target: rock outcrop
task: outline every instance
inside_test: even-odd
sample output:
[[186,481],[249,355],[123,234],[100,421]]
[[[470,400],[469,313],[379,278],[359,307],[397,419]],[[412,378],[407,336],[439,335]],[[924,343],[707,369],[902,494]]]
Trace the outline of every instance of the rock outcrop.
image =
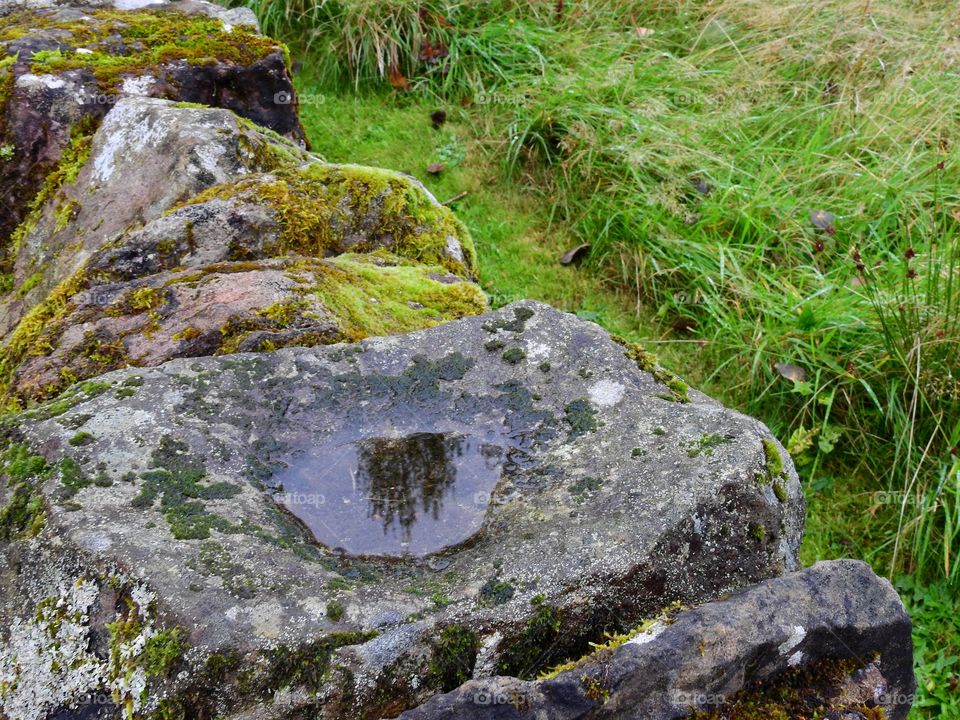
[[409,331],[486,310],[485,296],[470,280],[476,270],[473,248],[465,228],[413,178],[385,170],[327,163],[282,138],[226,110],[185,106],[161,100],[136,97],[120,100],[91,139],[69,177],[18,230],[19,240],[9,292],[0,295],[0,333],[9,333],[0,350],[0,392],[15,400],[44,399],[74,382],[127,365],[153,365],[171,358],[354,340],[370,335]]
[[0,517],[0,717],[16,720],[389,718],[443,718],[715,717],[775,698],[800,712],[904,716],[912,689],[908,619],[891,587],[857,562],[831,563],[797,573],[805,504],[790,458],[766,427],[692,390],[641,348],[547,305],[523,301],[489,314],[469,233],[418,181],[401,173],[326,162],[304,147],[283,46],[259,35],[250,13],[194,1],[18,0],[0,5],[0,193],[11,208],[0,224]]
[[[92,603],[122,574],[124,588],[149,587],[156,597],[149,608],[128,598],[143,623],[161,623],[192,648],[167,677],[151,675],[140,656],[128,658],[147,690],[126,699],[142,709],[204,696],[209,716],[250,707],[288,686],[295,708],[322,705],[322,717],[390,715],[476,674],[509,673],[526,677],[579,654],[611,628],[625,630],[673,600],[693,604],[795,568],[804,507],[798,481],[782,449],[760,423],[723,408],[653,365],[636,347],[617,343],[597,326],[535,303],[525,303],[399,338],[369,339],[351,346],[292,348],[264,354],[176,360],[155,368],[114,372],[26,413],[8,434],[7,475],[24,464],[32,469],[14,489],[29,509],[5,530],[22,539],[7,549],[19,567],[45,567],[43,577],[8,570],[4,607],[57,603],[82,581]],[[224,677],[215,702],[201,679],[222,657],[234,657],[252,678]],[[21,692],[44,695],[35,666],[7,657],[6,671]],[[91,678],[85,692],[117,691],[105,657],[75,672]],[[315,668],[283,668],[282,657],[291,653],[309,666],[318,645],[328,648]],[[81,682],[65,670],[56,687],[72,687]],[[39,659],[51,650],[42,642],[32,650]],[[41,631],[25,619],[31,638]]]
[[867,565],[856,561],[821,562],[809,569],[760,584],[724,599],[689,610],[674,610],[608,642],[604,647],[534,683],[501,676],[471,681],[451,693],[438,696],[401,716],[402,720],[488,720],[492,718],[559,720],[618,718],[645,720],[666,720],[693,715],[704,720],[727,718],[816,717],[859,719],[883,716],[892,720],[905,719],[915,691],[910,620],[891,584],[876,577]]

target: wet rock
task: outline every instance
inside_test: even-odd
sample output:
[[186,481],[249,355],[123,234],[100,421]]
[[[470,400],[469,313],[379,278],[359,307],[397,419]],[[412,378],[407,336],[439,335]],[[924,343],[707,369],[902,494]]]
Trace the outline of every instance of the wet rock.
[[451,693],[438,696],[401,716],[405,720],[496,718],[566,720],[578,718],[627,718],[665,720],[695,715],[701,719],[756,716],[855,718],[876,717],[879,709],[891,720],[906,718],[915,691],[910,620],[893,588],[861,562],[844,560],[819,563],[812,568],[753,586],[730,597],[648,623],[546,679],[532,683],[505,676],[471,681]]
[[[155,368],[118,371],[85,383],[7,423],[1,488],[0,623],[18,629],[0,650],[0,677],[18,678],[0,705],[10,718],[38,718],[84,693],[108,692],[123,700],[133,695],[140,714],[161,708],[191,717],[392,717],[473,677],[509,674],[526,678],[585,651],[608,630],[626,631],[672,602],[699,603],[795,568],[802,523],[803,497],[789,458],[761,423],[719,406],[662,369],[642,349],[614,341],[599,327],[537,303],[518,303],[491,314],[459,320],[425,331],[340,345],[171,361]],[[66,646],[55,618],[37,614],[43,608],[72,607],[76,663],[63,663]],[[109,592],[129,626],[118,649],[116,620],[95,611]],[[174,654],[142,650],[155,635],[178,649]],[[21,710],[28,695],[45,699],[33,714]]]
[[296,114],[295,97],[282,45],[259,34],[250,10],[230,10],[198,0],[151,3],[124,2],[75,3],[46,0],[6,1],[0,4],[0,14],[5,15],[0,36],[0,146],[6,149],[0,161],[0,203],[8,210],[0,218],[0,272],[10,246],[19,243],[14,229],[28,218],[37,198],[54,179],[65,153],[82,138],[87,136],[122,97],[145,96],[222,107],[302,144],[305,139]]

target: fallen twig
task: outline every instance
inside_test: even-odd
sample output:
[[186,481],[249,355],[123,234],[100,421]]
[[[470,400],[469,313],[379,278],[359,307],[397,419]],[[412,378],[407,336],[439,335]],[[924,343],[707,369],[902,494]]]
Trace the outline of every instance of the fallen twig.
[[464,191],[442,202],[441,205],[447,206],[462,199],[468,195],[470,191]]

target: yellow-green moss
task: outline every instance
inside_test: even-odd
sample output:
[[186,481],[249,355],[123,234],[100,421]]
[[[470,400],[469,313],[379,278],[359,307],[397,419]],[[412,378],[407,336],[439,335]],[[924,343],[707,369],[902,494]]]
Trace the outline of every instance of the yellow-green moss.
[[[344,249],[344,227],[350,217],[357,221],[373,211],[377,218],[376,227],[370,232],[373,242],[352,245],[350,251],[361,252],[375,250],[377,240],[391,239],[391,251],[400,256],[445,268],[460,275],[476,275],[476,254],[468,231],[449,209],[438,205],[408,177],[392,171],[352,165],[330,165],[315,163],[307,166],[281,168],[265,176],[248,177],[213,187],[188,200],[185,204],[197,204],[213,199],[246,198],[265,203],[276,212],[281,231],[279,246],[271,249],[273,254],[323,257]],[[448,237],[456,238],[461,245],[464,261],[460,262],[447,254]]]
[[10,336],[6,344],[0,347],[0,409],[17,410],[22,406],[22,400],[11,393],[11,383],[14,373],[27,357],[35,355],[45,355],[54,349],[44,342],[44,332],[66,313],[71,298],[82,289],[86,280],[82,269],[53,289],[45,300],[32,308],[20,321]]
[[784,472],[784,466],[782,457],[775,441],[769,438],[763,438],[762,441],[765,458],[765,465],[768,478],[772,480],[782,476]]
[[387,253],[372,255],[345,254],[330,260],[319,285],[308,291],[317,295],[325,307],[339,320],[344,335],[355,340],[368,336],[398,334],[425,328],[444,322],[483,313],[488,309],[486,297],[478,286],[467,281],[448,283],[430,277],[443,272],[442,268],[411,264],[379,265]]
[[785,480],[786,476],[783,458],[775,441],[770,438],[763,438],[762,442],[765,459],[765,475],[761,476],[764,482],[772,487],[775,496],[781,503],[785,503],[789,498]]
[[589,643],[591,651],[579,659],[569,661],[551,668],[538,676],[538,680],[546,680],[555,678],[561,673],[580,667],[621,646],[640,635],[652,632],[654,628],[658,626],[671,624],[679,613],[686,609],[684,605],[676,601],[670,605],[662,609],[655,617],[643,620],[631,630],[623,633],[605,633],[603,642],[597,643]]
[[18,297],[22,298],[31,290],[43,280],[43,272],[36,272],[29,276],[17,290]]
[[[41,213],[46,202],[55,196],[64,186],[74,182],[89,158],[95,126],[93,120],[84,120],[72,128],[70,141],[62,152],[60,158],[54,167],[46,176],[40,188],[27,205],[25,218],[10,236],[9,246],[15,254],[26,236],[36,227]],[[71,198],[63,203],[56,218],[57,230],[61,230],[80,206]],[[0,255],[8,246],[0,237]]]
[[[23,34],[23,28],[68,32],[70,44],[87,49],[89,53],[70,51],[43,51],[34,54],[29,62],[31,72],[57,74],[76,69],[85,70],[93,74],[104,92],[116,91],[124,76],[143,76],[163,64],[180,61],[199,66],[217,62],[249,65],[274,52],[284,53],[285,48],[279,43],[242,26],[233,27],[229,33],[220,20],[199,14],[191,15],[165,9],[161,11],[141,11],[91,10],[86,13],[93,20],[58,20],[45,13],[21,12],[8,17],[0,34],[0,42]],[[129,49],[129,54],[117,55],[114,48],[118,41]]]
[[249,167],[256,168],[261,171],[271,171],[284,167],[294,166],[317,159],[317,155],[308,153],[294,146],[290,142],[271,129],[259,125],[243,117],[236,117],[239,130],[238,143],[242,152],[246,154]]
[[[427,266],[379,251],[368,254],[347,254],[326,260],[307,258],[286,261],[286,269],[295,270],[307,281],[295,290],[301,295],[260,309],[255,317],[233,321],[221,328],[220,354],[236,352],[251,332],[275,331],[317,320],[310,307],[320,305],[337,324],[337,333],[302,333],[275,341],[268,339],[255,349],[268,352],[286,344],[306,346],[328,342],[353,341],[371,336],[397,334],[427,328],[440,323],[488,311],[486,296],[476,284],[465,281],[453,281],[442,266]],[[64,364],[58,380],[43,388],[31,388],[28,395],[10,388],[15,371],[30,357],[49,354],[66,319],[70,298],[86,284],[82,271],[59,286],[23,318],[6,346],[0,347],[0,395],[11,410],[21,408],[23,401],[44,399],[77,381],[131,364],[122,339],[106,340],[91,334],[80,345],[76,355],[83,362]],[[201,283],[218,273],[259,271],[276,265],[248,262],[218,264],[194,273],[182,273],[161,287],[142,286],[129,291],[103,312],[115,316],[146,313],[149,321],[142,332],[148,338],[162,328],[159,310],[169,300],[169,287],[185,282]],[[179,341],[196,339],[202,332],[189,326],[172,337]],[[313,295],[319,303],[310,302]]]
[[612,340],[625,347],[625,356],[634,362],[641,370],[651,373],[656,381],[666,386],[670,392],[658,394],[662,399],[682,403],[690,402],[688,394],[689,388],[683,380],[661,366],[656,355],[647,351],[639,344],[630,342],[619,336],[611,336]]

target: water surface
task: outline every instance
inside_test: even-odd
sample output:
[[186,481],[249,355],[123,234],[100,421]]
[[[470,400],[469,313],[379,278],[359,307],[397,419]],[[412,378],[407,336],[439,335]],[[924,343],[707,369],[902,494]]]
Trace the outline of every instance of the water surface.
[[505,458],[503,448],[460,433],[417,433],[396,438],[371,438],[340,445],[309,449],[294,455],[285,469],[275,473],[273,480],[281,489],[276,498],[308,527],[320,543],[352,555],[405,556],[421,557],[463,542],[479,531],[492,493],[500,477]]

